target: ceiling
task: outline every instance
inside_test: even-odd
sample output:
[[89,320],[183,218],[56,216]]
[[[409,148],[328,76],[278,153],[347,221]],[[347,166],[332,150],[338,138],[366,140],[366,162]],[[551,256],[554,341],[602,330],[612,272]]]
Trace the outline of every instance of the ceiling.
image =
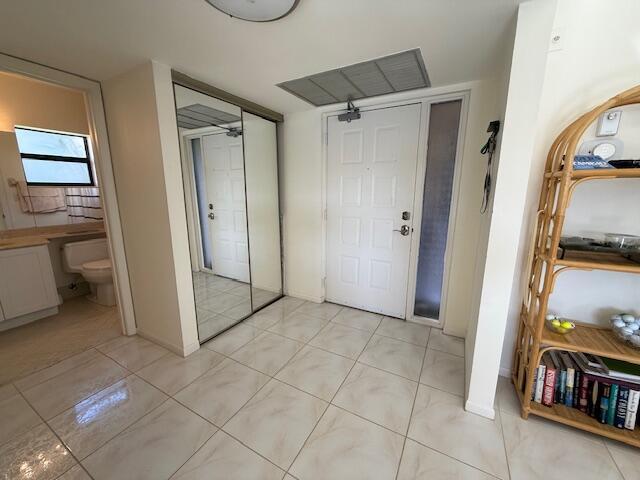
[[301,0],[297,9],[284,19],[266,23],[251,23],[228,17],[201,0],[21,0],[1,2],[0,51],[99,80],[107,80],[148,59],[153,59],[224,90],[283,113],[313,108],[309,104],[278,88],[276,84],[316,73],[414,48],[420,48],[433,87],[487,77],[499,65],[510,24],[515,17],[518,0]]

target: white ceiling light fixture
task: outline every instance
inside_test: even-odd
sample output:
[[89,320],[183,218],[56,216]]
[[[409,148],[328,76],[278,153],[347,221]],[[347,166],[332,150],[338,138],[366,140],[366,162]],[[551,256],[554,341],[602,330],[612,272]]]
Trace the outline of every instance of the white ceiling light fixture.
[[257,22],[267,22],[277,20],[283,18],[294,10],[299,2],[299,0],[206,0],[211,6],[232,17],[248,21]]

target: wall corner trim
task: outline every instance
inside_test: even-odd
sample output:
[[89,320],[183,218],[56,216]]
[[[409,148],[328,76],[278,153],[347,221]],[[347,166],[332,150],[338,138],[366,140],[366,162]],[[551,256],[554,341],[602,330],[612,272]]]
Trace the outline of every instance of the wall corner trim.
[[465,403],[465,410],[471,413],[493,420],[495,419],[495,409],[492,407],[488,407],[483,405],[477,404],[468,400]]

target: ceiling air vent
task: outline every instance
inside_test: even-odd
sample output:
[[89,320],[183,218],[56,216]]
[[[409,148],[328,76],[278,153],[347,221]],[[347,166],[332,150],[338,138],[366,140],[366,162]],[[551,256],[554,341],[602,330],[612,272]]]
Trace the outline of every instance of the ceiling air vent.
[[418,48],[380,58],[277,84],[284,90],[316,106],[320,106],[415,89],[430,87],[430,81],[422,57],[420,49]]
[[241,120],[239,116],[235,115],[200,104],[195,104],[183,107],[177,109],[177,119],[179,127],[187,129],[193,129],[211,126],[227,125]]

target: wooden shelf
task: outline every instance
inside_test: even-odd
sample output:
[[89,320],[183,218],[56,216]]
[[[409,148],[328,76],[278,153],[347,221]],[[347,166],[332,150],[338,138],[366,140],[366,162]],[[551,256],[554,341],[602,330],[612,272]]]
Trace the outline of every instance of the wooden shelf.
[[584,430],[635,446],[640,448],[640,426],[633,430],[621,429],[605,424],[603,424],[578,409],[567,407],[559,404],[555,404],[551,407],[545,406],[536,402],[531,402],[531,409],[529,413],[546,418],[574,427]]
[[563,335],[554,332],[550,330],[545,326],[542,334],[541,343],[546,346],[553,347],[562,350],[575,351],[593,354],[637,364],[640,364],[640,350],[634,349],[616,338],[610,329],[592,325],[579,323],[576,322],[576,327],[574,331]]
[[615,96],[577,118],[561,132],[550,147],[546,162],[544,176],[547,180],[542,183],[535,224],[533,229],[534,237],[528,253],[529,267],[525,275],[528,281],[523,303],[512,365],[512,378],[522,406],[523,417],[533,414],[629,444],[640,448],[640,427],[635,431],[623,430],[602,424],[578,410],[559,405],[549,408],[531,401],[536,364],[547,349],[584,352],[640,365],[640,350],[636,350],[619,341],[610,330],[582,324],[566,335],[557,334],[547,329],[543,323],[556,280],[561,272],[575,269],[609,271],[625,273],[640,274],[640,259],[631,260],[618,253],[568,250],[561,259],[556,257],[567,211],[576,186],[584,181],[609,179],[640,178],[640,168],[618,169],[573,170],[571,161],[575,156],[577,146],[590,126],[602,113],[617,107],[640,103],[640,84]]
[[562,259],[551,260],[548,256],[544,255],[542,258],[548,262],[552,262],[558,266],[570,267],[579,269],[615,271],[625,273],[640,273],[640,263],[635,262],[615,253],[608,253],[584,251],[568,250]]
[[[611,169],[576,170],[571,171],[571,178],[576,180],[583,179],[621,178],[640,178],[640,168],[616,169]],[[563,176],[564,171],[560,170],[544,174],[546,178],[554,177],[558,178]]]

